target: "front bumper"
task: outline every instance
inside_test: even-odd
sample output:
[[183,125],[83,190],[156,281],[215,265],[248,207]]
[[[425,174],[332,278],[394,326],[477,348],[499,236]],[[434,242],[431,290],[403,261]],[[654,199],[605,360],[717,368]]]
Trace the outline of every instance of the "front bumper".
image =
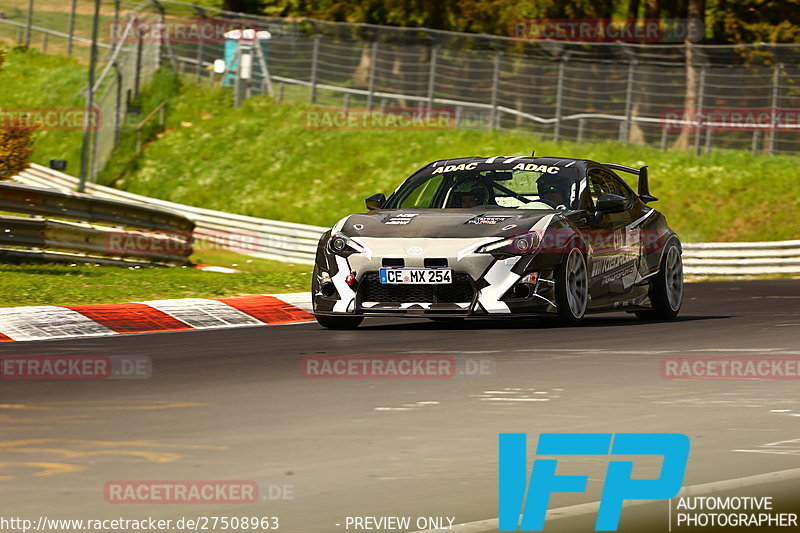
[[[312,297],[314,314],[323,315],[482,318],[500,318],[512,316],[536,316],[551,315],[555,310],[552,291],[552,271],[545,270],[535,284],[519,292],[531,291],[524,298],[514,294],[515,287],[529,270],[530,257],[520,256],[502,258],[474,251],[486,243],[486,239],[365,239],[361,243],[367,252],[344,256],[325,252],[315,267]],[[383,285],[378,282],[378,269],[385,266],[424,267],[431,268],[430,264],[445,265],[453,271],[453,283],[445,285]],[[351,273],[353,277],[348,284],[347,277]]]

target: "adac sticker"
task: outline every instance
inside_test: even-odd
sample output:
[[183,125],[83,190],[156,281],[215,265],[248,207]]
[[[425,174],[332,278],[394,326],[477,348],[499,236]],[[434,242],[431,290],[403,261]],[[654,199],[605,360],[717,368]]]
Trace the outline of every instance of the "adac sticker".
[[436,168],[431,174],[447,173],[456,171],[473,170],[477,167],[477,163],[468,163],[470,164],[449,165]]
[[526,163],[519,163],[512,168],[512,170],[529,171],[533,171],[543,173],[552,174],[556,174],[560,171],[560,167],[542,165],[538,165],[534,163],[524,164]]
[[506,216],[479,216],[471,219],[466,222],[468,224],[496,224],[504,221],[512,217]]

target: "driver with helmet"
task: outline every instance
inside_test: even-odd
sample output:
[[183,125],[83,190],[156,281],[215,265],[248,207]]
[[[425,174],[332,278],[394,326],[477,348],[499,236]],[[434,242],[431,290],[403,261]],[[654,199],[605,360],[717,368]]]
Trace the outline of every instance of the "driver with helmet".
[[569,198],[571,186],[571,181],[567,178],[555,175],[549,175],[547,174],[540,177],[537,181],[538,192],[540,198],[552,204],[557,208],[567,208],[570,204]]
[[451,207],[471,208],[480,205],[484,205],[488,203],[489,191],[485,185],[476,179],[469,179],[464,181],[455,188],[453,192],[453,199],[451,202]]

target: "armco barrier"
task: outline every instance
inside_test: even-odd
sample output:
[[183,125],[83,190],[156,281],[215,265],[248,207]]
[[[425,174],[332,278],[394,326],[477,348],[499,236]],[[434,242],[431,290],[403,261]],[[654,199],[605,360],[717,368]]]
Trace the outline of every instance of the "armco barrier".
[[158,207],[146,206],[139,202],[124,201],[24,184],[0,183],[0,211],[32,215],[28,218],[9,215],[0,215],[0,257],[13,260],[41,258],[50,261],[83,262],[130,265],[183,265],[189,263],[194,222],[183,215]]
[[[201,247],[222,247],[263,258],[302,264],[313,264],[314,256],[319,238],[328,228],[316,226],[271,220],[233,214],[185,205],[139,195],[87,182],[85,191],[97,197],[169,210],[181,214],[195,223],[194,237]],[[75,190],[77,178],[33,163],[30,168],[13,178],[18,182],[41,187],[48,187],[64,191]]]
[[790,240],[788,241],[777,241],[734,243],[685,243],[683,252],[684,270],[687,274],[700,275],[714,275],[729,276],[775,274],[800,274],[800,240]]
[[[182,214],[196,222],[195,238],[217,240],[220,245],[256,256],[296,263],[313,264],[318,239],[328,228],[256,218],[193,207],[146,197],[94,184],[87,184],[87,190],[97,196],[163,207]],[[742,243],[684,243],[684,269],[686,274],[703,276],[710,275],[732,276],[770,274],[800,274],[800,240]],[[77,178],[35,164],[14,179],[28,184],[65,190],[72,190],[77,185]]]

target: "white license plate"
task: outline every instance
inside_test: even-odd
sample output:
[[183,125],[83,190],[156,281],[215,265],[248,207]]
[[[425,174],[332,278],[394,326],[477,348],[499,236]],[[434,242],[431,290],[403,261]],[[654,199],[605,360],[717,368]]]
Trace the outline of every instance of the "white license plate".
[[381,268],[379,271],[379,279],[381,284],[452,284],[452,270],[440,268],[439,269],[421,268]]

